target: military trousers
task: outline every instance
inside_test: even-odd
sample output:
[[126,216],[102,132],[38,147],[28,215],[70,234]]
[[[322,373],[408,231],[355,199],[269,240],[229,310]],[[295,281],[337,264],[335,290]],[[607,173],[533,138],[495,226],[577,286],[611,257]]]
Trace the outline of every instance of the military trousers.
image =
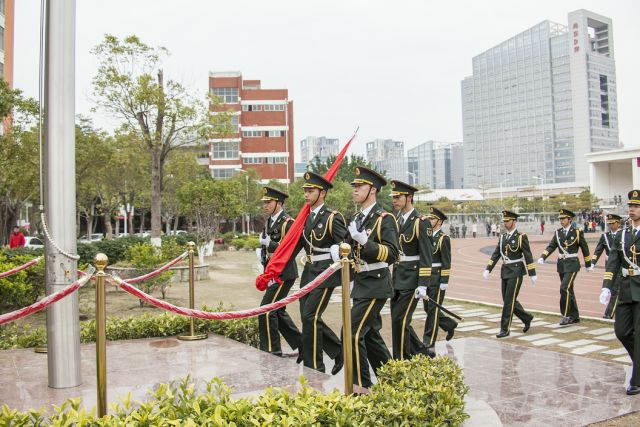
[[633,366],[630,385],[640,386],[640,302],[636,301],[632,302],[618,303],[617,312],[615,318],[614,329],[616,336],[626,349],[632,361]]
[[382,320],[380,312],[386,302],[386,298],[379,299],[371,298],[360,298],[358,299],[353,299],[353,305],[351,311],[352,345],[353,350],[354,384],[367,388],[371,387],[372,383],[369,365],[375,371],[389,360],[391,356],[386,344],[380,334],[382,326]]
[[341,352],[341,341],[333,331],[326,325],[322,319],[322,315],[327,307],[334,288],[316,288],[300,299],[300,309],[302,325],[302,347],[304,367],[305,366],[325,373],[325,366],[323,360],[323,350],[328,354],[330,358],[335,359]]
[[[437,340],[438,328],[442,328],[446,332],[453,330],[457,327],[457,322],[452,318],[442,314],[440,309],[430,302],[425,300],[423,304],[424,309],[427,314],[423,336],[423,342],[426,346],[430,347],[434,346]],[[439,284],[427,287],[427,293],[430,299],[442,305],[445,297],[445,291],[440,289]]]
[[514,313],[523,323],[528,323],[533,319],[533,315],[525,311],[523,307],[517,299],[525,276],[519,276],[519,277],[503,279],[501,281],[501,289],[503,301],[503,304],[500,329],[509,333]]
[[563,317],[570,317],[574,319],[579,319],[579,313],[576,299],[574,289],[575,280],[578,272],[568,272],[564,273],[558,273],[561,281],[560,292],[560,312]]
[[[280,333],[284,338],[292,349],[298,349],[301,345],[301,335],[299,330],[287,312],[286,311],[286,306],[262,315],[258,315],[258,320],[260,343],[260,350],[282,356]],[[295,279],[285,281],[282,285],[275,284],[267,288],[261,302],[261,306],[273,303],[286,297],[294,283]]]
[[408,290],[404,289],[394,291],[394,295],[391,300],[390,308],[391,308],[393,359],[408,359],[415,353],[412,350],[411,337],[416,335],[411,325],[412,317],[417,305],[418,301],[415,297],[415,290]]

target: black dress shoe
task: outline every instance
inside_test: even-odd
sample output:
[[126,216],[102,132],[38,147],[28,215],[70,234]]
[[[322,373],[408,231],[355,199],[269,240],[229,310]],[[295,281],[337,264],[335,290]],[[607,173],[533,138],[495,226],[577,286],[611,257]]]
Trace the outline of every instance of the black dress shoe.
[[564,326],[569,324],[570,322],[570,318],[568,317],[563,317],[561,321],[559,323],[560,326]]
[[640,394],[640,386],[638,386],[630,385],[626,390],[626,394],[629,395],[635,395]]
[[497,335],[496,333],[496,338],[503,338],[509,336],[510,333],[507,331],[505,331],[501,330]]
[[334,375],[338,374],[343,367],[344,363],[343,356],[341,352],[334,360],[334,365],[331,371],[331,374]]
[[580,323],[580,319],[578,318],[573,318],[569,317],[569,323],[571,324]]
[[299,351],[298,356],[296,360],[296,363],[299,364],[303,361],[303,355],[302,351]]
[[524,322],[523,333],[525,333],[529,330],[531,325],[532,320],[531,318],[528,322]]
[[446,338],[446,341],[450,341],[453,337],[455,332],[455,328],[448,330],[445,340]]
[[436,356],[435,348],[432,346],[426,346],[422,348],[421,347],[420,353],[430,358],[435,358]]

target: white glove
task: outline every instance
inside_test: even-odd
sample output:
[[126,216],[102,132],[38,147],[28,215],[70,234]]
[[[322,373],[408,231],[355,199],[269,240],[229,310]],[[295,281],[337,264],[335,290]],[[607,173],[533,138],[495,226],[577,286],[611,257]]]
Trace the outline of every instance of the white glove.
[[592,261],[591,263],[591,267],[595,267],[596,263],[595,265],[595,261]]
[[533,275],[535,276],[530,276],[530,278],[533,286],[534,285],[536,284],[538,279],[537,280],[537,276]]
[[268,287],[270,287],[277,283],[274,279],[271,279],[268,283]]
[[258,261],[262,261],[262,248],[260,247],[261,248],[256,248],[255,252],[257,257]]
[[332,245],[330,248],[330,254],[333,261],[335,262],[339,260],[340,260],[339,247],[339,245]]
[[367,243],[368,237],[365,230],[359,231],[358,232],[357,227],[354,220],[349,225],[348,229],[353,239],[361,245],[363,246]]
[[611,297],[611,291],[607,288],[602,288],[599,300],[601,304],[606,306],[609,302]]
[[268,235],[265,236],[267,237],[262,237],[262,235],[259,236],[261,236],[259,241],[261,245],[268,246],[270,242],[270,236]]
[[425,299],[427,296],[427,287],[425,286],[418,286],[415,291],[415,293],[414,297],[417,299]]
[[440,290],[444,291],[448,288],[448,284],[446,283],[440,283]]
[[354,285],[354,281],[350,281],[350,293],[352,293]]
[[594,268],[593,264],[590,265],[590,266],[586,268],[586,271],[590,273],[591,272],[592,272]]
[[544,263],[544,259],[541,257],[537,260],[538,264],[543,265]]
[[484,270],[483,275],[483,277],[486,281],[489,278],[490,272],[489,270]]

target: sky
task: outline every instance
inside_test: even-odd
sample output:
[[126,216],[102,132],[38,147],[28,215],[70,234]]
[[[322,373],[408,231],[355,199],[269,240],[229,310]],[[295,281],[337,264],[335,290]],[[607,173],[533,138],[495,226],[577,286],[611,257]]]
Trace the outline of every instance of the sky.
[[[568,12],[582,8],[612,18],[617,73],[620,140],[628,147],[640,145],[640,85],[637,78],[640,62],[637,46],[640,41],[640,2],[636,0],[585,1],[557,0],[522,1],[332,0],[238,0],[232,1],[176,0],[77,0],[76,83],[76,113],[92,117],[97,126],[110,131],[117,122],[103,113],[90,113],[93,106],[91,82],[98,64],[90,51],[107,34],[123,37],[134,34],[150,45],[167,47],[171,53],[164,65],[165,76],[183,83],[195,94],[207,94],[209,71],[241,71],[244,78],[262,80],[262,88],[286,88],[294,105],[296,155],[299,159],[299,141],[310,135],[334,137],[346,142],[358,125],[360,129],[352,151],[364,155],[366,142],[380,137],[404,141],[407,149],[429,140],[452,142],[462,140],[460,80],[472,73],[472,57],[546,19],[566,25]],[[16,0],[15,67],[15,87],[36,98],[38,92],[39,0]]]

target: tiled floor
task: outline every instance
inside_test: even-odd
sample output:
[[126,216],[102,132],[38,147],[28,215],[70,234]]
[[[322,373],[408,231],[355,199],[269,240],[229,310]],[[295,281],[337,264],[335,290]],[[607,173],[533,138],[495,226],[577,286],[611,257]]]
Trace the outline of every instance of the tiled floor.
[[[449,342],[439,341],[436,347],[437,353],[453,358],[463,367],[466,383],[470,386],[467,409],[471,416],[465,427],[487,427],[505,425],[529,425],[578,426],[640,410],[640,396],[630,397],[624,393],[630,370],[628,366],[524,346],[493,338],[459,338]],[[269,385],[295,388],[301,373],[307,377],[311,386],[323,390],[342,389],[343,375],[331,376],[302,368],[293,358],[278,358],[230,340],[215,336],[203,341],[187,342],[169,339],[136,340],[110,343],[108,350],[108,395],[111,402],[131,391],[133,399],[143,399],[146,391],[158,383],[179,379],[189,374],[200,383],[217,376],[233,387],[238,395],[258,393]],[[29,350],[0,351],[0,370],[5,386],[0,389],[0,401],[14,408],[27,408],[60,403],[70,397],[82,397],[85,405],[95,406],[95,390],[94,345],[82,345],[83,385],[70,389],[51,389],[47,387],[46,357]],[[326,360],[327,367],[333,362]]]

